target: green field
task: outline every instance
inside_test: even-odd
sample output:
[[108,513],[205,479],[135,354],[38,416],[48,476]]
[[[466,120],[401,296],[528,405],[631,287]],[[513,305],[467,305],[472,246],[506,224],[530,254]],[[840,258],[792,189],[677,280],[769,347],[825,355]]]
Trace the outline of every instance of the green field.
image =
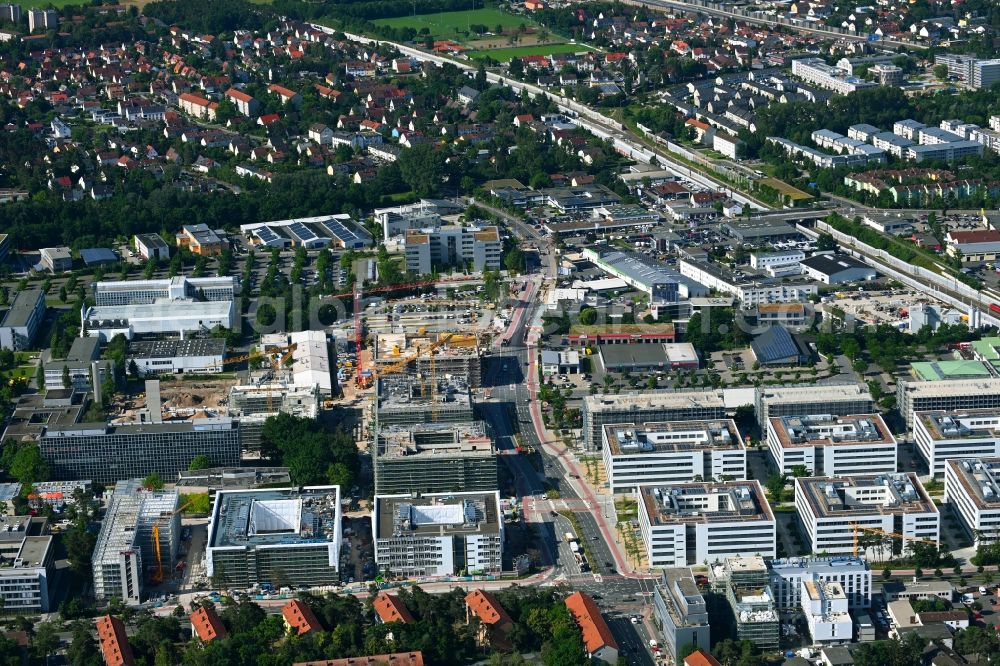
[[424,28],[428,29],[432,37],[439,39],[452,39],[457,41],[467,33],[470,25],[486,25],[490,31],[495,31],[497,24],[506,29],[515,29],[523,24],[527,27],[537,27],[536,23],[527,17],[504,13],[494,8],[484,8],[472,10],[400,17],[373,21],[376,25],[397,28],[411,27],[418,31]]
[[546,56],[555,54],[583,52],[589,48],[576,44],[548,44],[544,45],[504,48],[480,51],[472,51],[467,54],[472,58],[482,58],[488,56],[499,62],[506,62],[516,57],[539,55]]

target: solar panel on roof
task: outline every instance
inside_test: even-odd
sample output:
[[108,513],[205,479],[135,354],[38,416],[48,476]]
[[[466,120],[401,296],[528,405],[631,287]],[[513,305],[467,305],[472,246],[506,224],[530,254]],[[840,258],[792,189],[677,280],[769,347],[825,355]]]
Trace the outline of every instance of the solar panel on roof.
[[774,326],[756,338],[752,343],[753,352],[758,361],[762,363],[767,363],[790,358],[797,358],[800,354],[799,349],[788,330],[780,326]]

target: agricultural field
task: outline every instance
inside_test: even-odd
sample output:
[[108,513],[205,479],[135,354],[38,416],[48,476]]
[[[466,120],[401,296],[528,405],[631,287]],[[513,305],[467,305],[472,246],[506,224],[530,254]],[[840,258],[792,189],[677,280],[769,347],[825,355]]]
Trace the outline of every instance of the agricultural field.
[[588,47],[575,44],[557,43],[555,44],[548,44],[472,51],[468,53],[469,57],[476,59],[488,56],[493,59],[500,62],[507,62],[514,58],[536,55],[546,56],[556,54],[586,52]]
[[397,28],[410,27],[418,31],[427,28],[434,39],[447,39],[457,41],[472,38],[471,26],[477,25],[486,26],[487,30],[495,33],[497,26],[501,26],[505,32],[516,32],[522,25],[529,30],[538,30],[538,24],[528,17],[501,12],[496,7],[471,10],[400,17],[373,21],[376,25]]

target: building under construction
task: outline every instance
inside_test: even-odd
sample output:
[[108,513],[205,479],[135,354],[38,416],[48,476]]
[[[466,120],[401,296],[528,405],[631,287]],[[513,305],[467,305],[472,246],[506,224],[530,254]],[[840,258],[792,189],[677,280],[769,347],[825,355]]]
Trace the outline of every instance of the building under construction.
[[469,384],[465,377],[457,375],[447,376],[440,375],[433,381],[405,375],[389,375],[378,378],[376,389],[376,430],[392,426],[408,426],[431,423],[466,423],[473,421],[473,406]]
[[478,337],[474,335],[437,332],[418,333],[384,333],[373,336],[372,357],[376,372],[381,368],[392,366],[407,358],[412,359],[402,368],[402,373],[421,378],[429,378],[455,376],[466,378],[471,388],[480,388],[482,383],[482,372]]
[[431,423],[402,426],[388,426],[378,432],[373,449],[376,494],[427,493],[479,491],[495,491],[498,486],[498,459],[495,447],[483,421],[465,423]]
[[265,384],[244,384],[231,387],[228,400],[229,413],[231,417],[238,418],[242,445],[247,450],[259,450],[261,442],[261,434],[264,422],[270,417],[282,412],[293,415],[313,419],[317,418],[320,408],[320,388],[316,385],[302,386],[280,383],[267,383]]
[[92,557],[92,565],[95,596],[99,599],[118,597],[128,604],[141,604],[145,581],[159,582],[172,572],[177,555],[181,529],[178,491],[149,491],[143,488],[139,478],[117,482]]

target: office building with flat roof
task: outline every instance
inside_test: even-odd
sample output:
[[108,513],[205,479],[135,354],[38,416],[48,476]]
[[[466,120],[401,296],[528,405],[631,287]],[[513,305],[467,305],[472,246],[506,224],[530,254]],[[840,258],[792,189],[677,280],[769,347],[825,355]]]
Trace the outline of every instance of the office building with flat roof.
[[769,419],[773,417],[815,414],[830,414],[836,416],[876,413],[876,406],[866,385],[858,383],[785,386],[760,386],[755,391],[756,414],[762,431],[766,432]]
[[438,376],[432,385],[431,380],[425,381],[415,377],[388,375],[376,379],[376,421],[379,429],[390,426],[401,426],[428,423],[466,423],[474,420],[470,388],[466,377],[453,375],[449,377]]
[[802,611],[805,616],[810,635],[814,644],[826,644],[849,643],[853,641],[853,622],[849,613],[847,596],[839,582],[811,579],[803,579],[801,583]]
[[1000,541],[1000,456],[962,460],[955,459],[946,461],[945,470],[945,500],[953,505],[964,527],[972,536],[976,547],[994,544]]
[[839,557],[798,557],[772,560],[768,562],[769,581],[779,610],[789,611],[801,608],[801,583],[805,580],[816,580],[839,583],[845,592],[851,609],[870,608],[873,590],[871,566],[864,558],[849,556]]
[[683,421],[604,425],[602,436],[602,454],[610,490],[614,493],[634,492],[640,485],[665,485],[710,480],[741,480],[746,478],[746,450],[735,422],[731,419]]
[[52,536],[48,532],[47,519],[40,517],[5,515],[0,517],[0,595],[4,612],[15,614],[36,614],[50,611],[50,579],[54,572],[55,549]]
[[653,595],[653,604],[654,618],[664,640],[664,645],[669,656],[677,662],[681,648],[691,645],[706,651],[710,649],[710,628],[706,602],[696,584],[690,569],[684,568],[666,568],[654,586]]
[[944,411],[919,411],[914,413],[912,429],[913,439],[920,454],[927,461],[931,475],[940,479],[945,473],[947,461],[953,459],[974,459],[1000,456],[1000,408]]
[[897,384],[897,409],[906,421],[907,429],[912,431],[914,427],[914,413],[928,411],[944,411],[1000,408],[1000,378],[985,378],[983,379],[964,379],[933,381],[900,380]]
[[498,454],[484,421],[466,423],[435,423],[385,427],[377,432],[375,444],[372,448],[374,463],[375,491],[378,495],[482,491],[492,491],[498,489]]
[[686,566],[716,562],[728,557],[743,555],[775,556],[775,519],[759,482],[755,480],[681,484],[670,486],[640,486],[637,494],[639,524],[650,568]]
[[136,336],[151,335],[178,335],[207,332],[216,327],[232,329],[235,323],[236,313],[233,301],[215,301],[178,300],[174,301],[160,301],[153,304],[85,307],[81,312],[81,325],[86,335],[99,338],[106,343],[120,333],[130,340]]
[[[913,541],[924,541],[939,544],[940,514],[914,473],[897,473],[882,475],[843,477],[804,477],[795,479],[795,505],[810,541],[811,553],[853,554],[857,547],[869,560],[881,554],[889,556],[911,548]],[[904,535],[902,542],[885,536],[894,534]]]
[[647,294],[650,298],[650,304],[656,317],[656,308],[676,303],[682,299],[707,296],[710,291],[708,287],[682,275],[676,270],[649,257],[632,251],[610,250],[599,251],[588,247],[583,252],[583,256],[593,262],[599,269],[612,276],[621,279],[628,285]]
[[726,405],[722,390],[681,390],[677,391],[661,391],[610,396],[585,396],[581,407],[585,450],[596,451],[603,445],[603,426],[610,424],[631,424],[647,422],[726,419]]
[[780,472],[790,474],[795,467],[802,465],[810,476],[848,476],[858,474],[894,473],[897,468],[897,441],[879,414],[836,416],[825,414],[808,415],[772,417],[768,419],[766,435],[769,452]]
[[158,234],[152,233],[134,234],[133,243],[136,251],[141,258],[147,261],[151,259],[160,260],[168,260],[170,257],[170,246]]
[[238,422],[226,417],[212,417],[183,422],[159,422],[126,424],[82,423],[50,424],[40,437],[39,444],[41,454],[49,464],[53,478],[66,480],[87,479],[106,484],[127,478],[142,477],[155,472],[163,478],[174,478],[178,472],[188,469],[192,459],[200,455],[207,455],[214,465],[237,466],[241,459],[241,440]]
[[438,227],[406,231],[404,239],[406,271],[418,275],[427,275],[439,266],[460,266],[469,265],[475,273],[487,270],[497,270],[501,267],[502,249],[502,242],[498,228],[494,226],[468,226],[447,225]]
[[501,573],[504,532],[499,503],[499,491],[487,492],[376,496],[372,519],[376,562],[380,570],[408,577],[432,577],[462,575],[495,575]]
[[175,240],[178,247],[186,247],[194,254],[202,256],[213,256],[222,254],[228,244],[223,240],[224,232],[212,230],[205,224],[183,225],[181,231],[175,235]]
[[205,301],[232,301],[236,293],[236,280],[232,277],[194,277],[176,276],[171,278],[143,280],[101,281],[93,283],[91,289],[95,305],[100,306],[135,305],[153,304],[157,302],[190,299]]
[[129,368],[134,361],[140,377],[164,374],[181,374],[186,373],[205,374],[220,373],[224,370],[223,361],[226,350],[226,343],[224,339],[216,338],[194,338],[181,340],[131,341],[128,350],[128,360]]
[[46,308],[44,294],[40,289],[29,289],[15,293],[9,306],[0,319],[0,349],[19,351],[31,348],[39,328],[45,316]]
[[3,441],[32,441],[37,442],[48,428],[69,426],[79,422],[87,403],[86,394],[73,389],[51,388],[41,393],[26,394],[18,397],[13,413],[8,420],[3,435]]
[[324,248],[332,246],[348,249],[360,249],[370,246],[374,240],[368,232],[352,220],[349,214],[338,214],[241,225],[240,230],[252,243],[270,247],[287,247]]
[[218,491],[215,496],[208,528],[206,564],[209,577],[217,577],[229,587],[244,588],[267,583],[276,588],[287,586],[313,586],[332,585],[339,581],[342,512],[340,486],[315,486],[311,487]]
[[97,360],[102,379],[109,378],[113,367],[113,362],[109,360],[99,361],[100,353],[100,346],[97,338],[83,337],[75,337],[69,351],[64,359],[52,359],[50,350],[43,353],[43,358],[45,385],[53,387],[62,387],[64,371],[68,374],[71,388],[82,391],[92,390],[92,364]]

